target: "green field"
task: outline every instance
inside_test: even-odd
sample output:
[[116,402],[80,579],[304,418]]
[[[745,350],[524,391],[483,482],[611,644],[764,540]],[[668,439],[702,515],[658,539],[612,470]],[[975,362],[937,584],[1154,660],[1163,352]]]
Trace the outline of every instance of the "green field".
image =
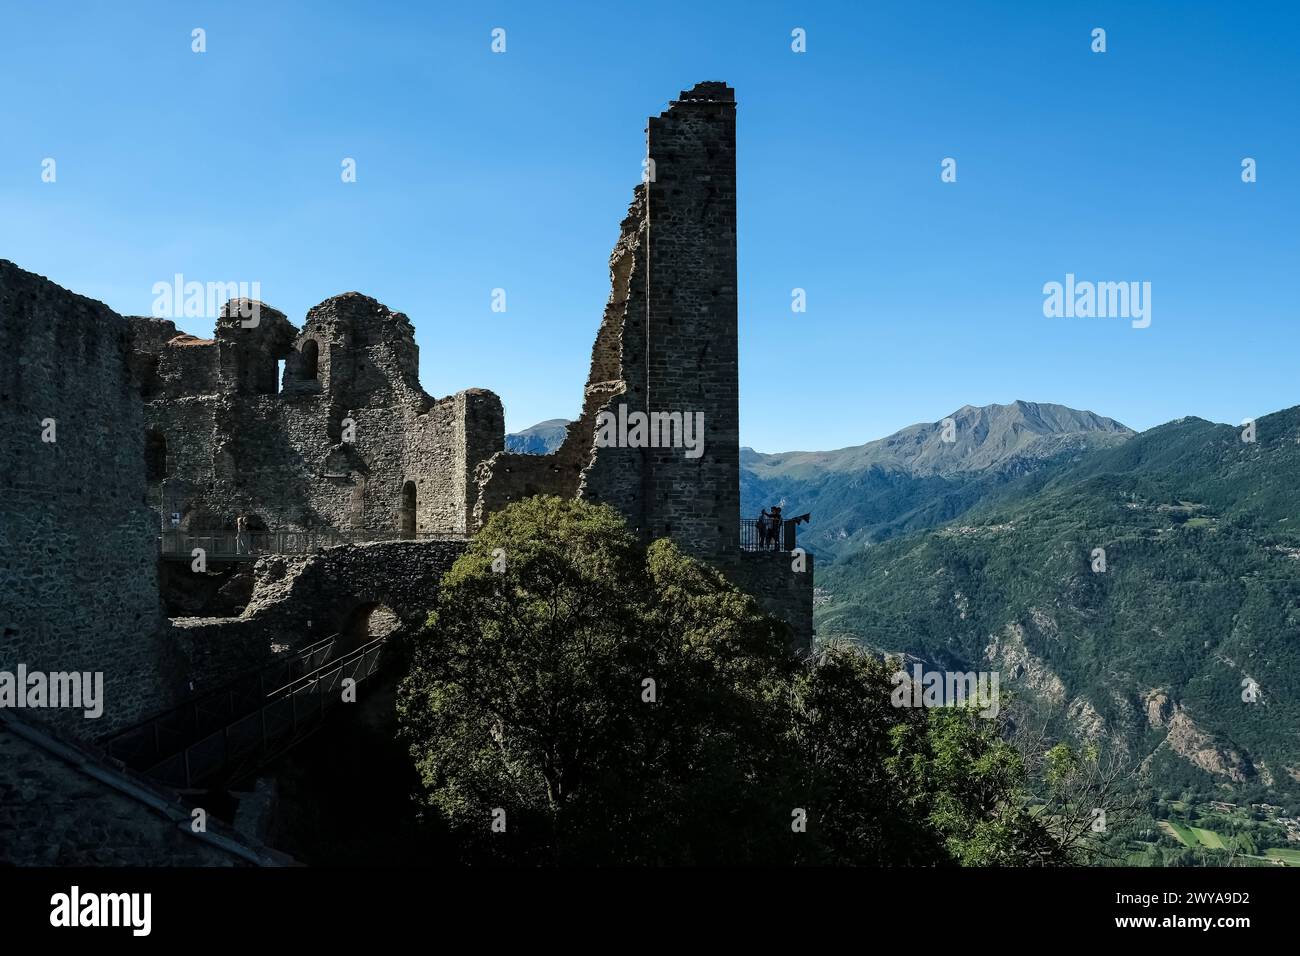
[[1189,827],[1190,830],[1201,845],[1209,849],[1221,850],[1226,848],[1225,844],[1215,831],[1196,827]]
[[1270,858],[1281,859],[1289,866],[1300,866],[1300,849],[1276,848],[1269,848],[1264,851],[1265,855]]
[[1191,847],[1197,845],[1197,839],[1189,829],[1184,825],[1176,821],[1170,820],[1161,820],[1158,824],[1162,830],[1175,838],[1185,846]]

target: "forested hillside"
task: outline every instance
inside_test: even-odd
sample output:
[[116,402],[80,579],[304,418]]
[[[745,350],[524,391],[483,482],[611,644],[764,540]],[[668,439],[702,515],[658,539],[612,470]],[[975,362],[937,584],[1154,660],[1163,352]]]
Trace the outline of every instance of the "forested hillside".
[[1295,788],[1300,776],[1300,411],[1294,408],[1259,419],[1254,442],[1242,441],[1242,429],[1187,418],[1150,430],[1115,447],[1087,455],[1023,500],[987,503],[943,527],[887,542],[819,568],[819,585],[828,595],[818,614],[818,636],[849,635],[878,649],[909,652],[955,668],[1000,669],[1011,686],[1045,703],[1074,734],[1111,744],[1158,773],[1203,773],[1220,782]]

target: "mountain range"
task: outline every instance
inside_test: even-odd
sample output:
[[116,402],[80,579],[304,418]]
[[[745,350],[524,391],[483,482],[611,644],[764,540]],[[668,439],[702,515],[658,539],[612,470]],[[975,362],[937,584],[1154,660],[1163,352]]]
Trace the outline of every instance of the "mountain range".
[[1241,429],[1193,418],[1180,419],[1086,455],[1017,501],[1003,497],[974,507],[958,521],[887,542],[818,569],[824,598],[817,616],[819,636],[845,635],[882,650],[904,652],[940,666],[1000,670],[1020,689],[1055,712],[1065,732],[1112,745],[1169,787],[1176,782],[1251,785],[1295,792],[1300,779],[1300,581],[1300,407],[1259,418],[1249,442]]
[[782,502],[788,514],[812,513],[812,523],[800,528],[800,544],[818,555],[816,626],[819,639],[846,637],[883,652],[901,654],[943,670],[998,670],[1006,687],[1039,709],[1056,733],[1096,743],[1128,759],[1150,782],[1172,793],[1182,786],[1232,787],[1253,793],[1300,792],[1300,418],[1300,407],[1259,418],[1251,431],[1186,417],[1138,434],[1115,420],[1058,405],[1017,401],[1007,405],[965,406],[939,422],[913,425],[878,441],[833,451],[768,454],[742,449],[742,514]]
[[964,406],[939,422],[912,425],[883,439],[835,451],[762,454],[747,448],[741,450],[741,514],[756,516],[763,507],[782,503],[785,514],[813,513],[813,520],[801,542],[820,557],[838,558],[901,534],[934,526],[957,517],[978,504],[1028,494],[1055,473],[1079,461],[1085,454],[1124,442],[1135,432],[1110,418],[1053,404],[1018,401],[1006,405]]

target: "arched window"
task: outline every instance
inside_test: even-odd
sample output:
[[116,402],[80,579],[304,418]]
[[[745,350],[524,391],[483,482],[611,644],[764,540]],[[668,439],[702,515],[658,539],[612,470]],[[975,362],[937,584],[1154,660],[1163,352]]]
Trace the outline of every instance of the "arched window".
[[146,435],[145,449],[146,469],[146,479],[150,482],[162,481],[167,476],[167,445],[165,437],[161,432],[155,429],[150,429]]
[[319,375],[319,346],[315,339],[306,339],[301,348],[302,359],[301,363],[302,375],[303,379],[317,379]]
[[403,485],[400,512],[400,536],[405,539],[413,539],[416,535],[416,489],[414,481],[408,481]]

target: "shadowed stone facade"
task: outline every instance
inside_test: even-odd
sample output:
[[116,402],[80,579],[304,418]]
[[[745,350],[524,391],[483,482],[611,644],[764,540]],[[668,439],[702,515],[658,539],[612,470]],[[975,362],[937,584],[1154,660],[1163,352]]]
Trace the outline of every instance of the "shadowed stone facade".
[[[150,443],[149,493],[169,531],[171,514],[177,515],[181,532],[234,531],[237,514],[249,513],[256,528],[296,531],[334,529],[356,539],[470,534],[477,492],[476,465],[504,446],[504,419],[499,399],[491,392],[473,388],[439,400],[427,395],[418,382],[418,351],[409,319],[366,296],[347,292],[310,309],[301,333],[280,312],[261,304],[256,326],[248,327],[250,306],[241,300],[225,306],[212,342],[179,334],[171,321],[139,317],[130,319],[137,372],[143,382]],[[276,369],[284,362],[282,389]]]
[[[400,590],[389,576],[413,574],[422,601],[457,549],[422,541],[403,563],[384,550],[345,548],[308,560],[268,559],[253,578],[243,570],[187,586],[183,562],[168,568],[169,606],[227,614],[161,627],[156,543],[160,530],[187,533],[234,530],[236,514],[250,514],[254,529],[329,530],[357,542],[416,537],[465,540],[491,512],[518,498],[543,492],[609,503],[646,539],[671,536],[685,551],[714,565],[792,625],[799,644],[811,640],[812,558],[798,571],[787,553],[743,553],[739,547],[735,100],[730,87],[704,82],[682,95],[647,127],[648,180],[636,188],[610,260],[611,292],[593,349],[582,412],[557,452],[544,456],[505,454],[502,406],[494,393],[476,388],[435,400],[418,383],[418,349],[408,317],[356,292],[336,296],[311,309],[301,330],[269,305],[234,299],[221,312],[212,341],[182,334],[170,320],[122,316],[6,263],[0,264],[2,386],[0,574],[5,594],[1,664],[48,670],[105,670],[109,701],[96,735],[166,706],[192,679],[232,672],[276,651],[348,627],[346,605],[378,603]],[[597,440],[600,415],[630,412],[703,417],[703,453],[693,458],[681,447],[618,447]],[[40,441],[44,419],[56,420],[57,441]],[[277,601],[275,573],[288,582]]]
[[225,618],[182,617],[172,621],[170,638],[186,676],[200,690],[216,686],[265,663],[274,649],[294,650],[335,634],[341,635],[335,654],[344,653],[370,638],[374,612],[392,611],[396,625],[413,630],[423,624],[435,600],[439,581],[468,545],[466,541],[383,542],[330,548],[306,557],[268,556],[257,561],[252,598],[241,616]]
[[176,795],[118,767],[97,751],[58,738],[5,712],[0,713],[0,811],[0,865],[73,866],[268,866],[293,865],[293,860],[230,828],[211,815],[205,832],[195,833],[190,809]]
[[131,379],[127,323],[110,309],[0,259],[0,669],[12,673],[19,664],[40,672],[103,672],[105,707],[103,717],[87,720],[80,711],[47,709],[29,712],[78,734],[96,735],[145,715],[165,700],[163,672],[167,649],[160,635],[161,618],[157,579],[156,515],[147,504],[144,480],[144,416],[137,385]]

